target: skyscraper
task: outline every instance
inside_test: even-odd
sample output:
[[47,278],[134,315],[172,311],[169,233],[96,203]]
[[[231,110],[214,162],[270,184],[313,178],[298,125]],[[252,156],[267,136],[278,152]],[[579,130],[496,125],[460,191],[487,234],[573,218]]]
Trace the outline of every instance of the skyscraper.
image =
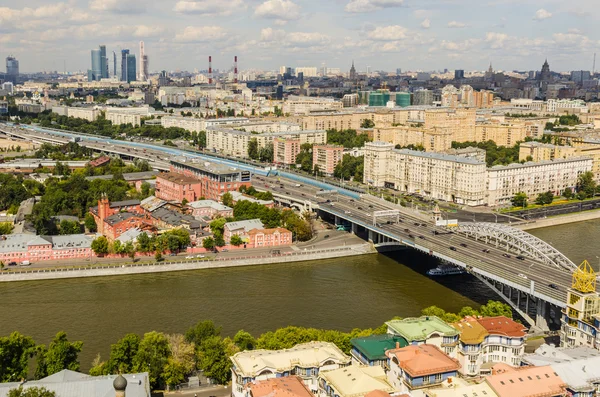
[[129,53],[129,49],[125,49],[121,50],[121,76],[120,80],[123,81],[127,81],[127,75],[128,77],[127,70],[127,57]]
[[538,76],[541,81],[549,81],[551,78],[551,73],[549,65],[547,59],[546,59],[543,65],[540,73],[539,76]]
[[95,49],[91,50],[91,68],[88,72],[88,81],[98,81],[109,76],[108,69],[108,60],[106,54],[106,45],[100,45],[99,49]]
[[113,78],[116,78],[117,76],[117,58],[116,53],[117,52],[113,51]]
[[106,53],[106,47],[105,45],[101,45],[99,46],[100,54],[100,63],[101,69],[100,78],[107,78],[109,77],[108,68],[108,61]]
[[454,78],[455,80],[459,80],[464,79],[464,70],[463,70],[458,69],[454,71]]
[[139,64],[140,62],[139,69],[139,81],[145,81],[147,77],[145,74],[146,69],[147,70],[145,66],[145,62],[147,59],[145,58],[144,43],[143,41],[140,41],[139,46],[139,57],[140,55]]
[[19,74],[19,61],[15,58],[9,55],[6,59],[6,68],[7,80],[13,82],[11,83],[15,84]]
[[127,54],[126,57],[126,80],[129,84],[132,81],[136,81],[136,59],[135,54]]
[[352,61],[352,65],[350,69],[349,75],[349,79],[351,80],[355,80],[356,78],[356,70],[354,65],[354,61]]

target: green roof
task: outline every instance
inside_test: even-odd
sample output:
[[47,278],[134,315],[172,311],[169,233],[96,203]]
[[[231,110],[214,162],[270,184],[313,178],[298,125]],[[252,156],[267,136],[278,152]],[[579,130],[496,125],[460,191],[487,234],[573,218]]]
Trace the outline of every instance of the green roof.
[[374,335],[366,337],[352,339],[351,342],[352,346],[362,353],[369,361],[385,359],[386,358],[385,351],[396,348],[396,343],[398,343],[399,347],[404,347],[408,345],[408,343],[403,337],[387,334],[385,335]]
[[440,334],[443,336],[455,336],[459,334],[459,331],[454,328],[435,316],[424,316],[416,318],[408,318],[400,320],[393,320],[385,323],[394,334],[404,337],[409,342],[426,340],[433,334]]

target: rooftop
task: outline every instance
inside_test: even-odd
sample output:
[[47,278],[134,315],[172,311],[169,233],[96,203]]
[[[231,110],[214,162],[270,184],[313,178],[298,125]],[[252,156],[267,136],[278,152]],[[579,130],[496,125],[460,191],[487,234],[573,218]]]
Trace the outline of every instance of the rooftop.
[[578,359],[566,362],[552,364],[551,367],[568,386],[572,390],[583,392],[595,392],[597,383],[600,379],[600,356],[592,357]]
[[543,344],[536,349],[534,353],[527,354],[523,357],[523,361],[529,364],[538,366],[565,362],[569,362],[575,360],[596,357],[600,357],[600,351],[590,347],[581,346],[570,348],[559,348],[553,345]]
[[126,207],[131,206],[135,206],[140,204],[140,200],[134,199],[130,200],[128,200],[111,202],[110,204],[110,208]]
[[403,338],[395,335],[386,334],[384,335],[373,335],[365,337],[352,339],[350,344],[371,361],[376,360],[382,360],[387,358],[385,352],[388,350],[396,348],[404,347],[408,345],[407,341]]
[[252,220],[237,221],[233,222],[229,222],[224,225],[225,228],[231,231],[243,229],[247,232],[253,229],[263,229],[264,227],[263,223],[258,219],[250,219]]
[[437,346],[425,344],[407,346],[403,348],[390,350],[386,353],[389,358],[396,363],[413,378],[418,377],[456,371],[460,368],[460,364],[442,352]]
[[274,378],[266,380],[249,383],[246,387],[250,389],[252,397],[314,397],[313,393],[308,388],[301,378],[297,376],[290,376],[288,377]]
[[245,377],[256,377],[264,371],[279,372],[288,371],[297,366],[308,368],[316,367],[320,367],[329,362],[336,363],[350,364],[351,359],[346,355],[335,345],[329,342],[310,342],[299,344],[290,349],[274,350],[257,350],[240,352],[231,357],[236,373]]
[[232,208],[213,200],[201,200],[197,201],[191,202],[187,204],[189,207],[197,209],[204,208],[211,208],[217,211],[225,211],[232,210]]
[[335,389],[335,394],[341,397],[362,397],[371,391],[379,390],[390,393],[396,391],[387,379],[384,369],[380,366],[364,366],[352,365],[345,367],[320,373],[320,378],[324,379],[329,385]]
[[474,384],[470,384],[459,382],[453,379],[453,382],[446,387],[432,389],[428,389],[426,392],[427,397],[497,397],[496,393],[493,390],[486,382],[483,382]]
[[527,329],[521,324],[511,319],[504,316],[498,316],[496,317],[484,317],[477,320],[490,334],[498,334],[503,336],[512,337],[524,337],[526,333]]
[[141,207],[150,212],[152,212],[168,203],[166,201],[158,198],[154,196],[150,196],[145,199],[141,201]]
[[183,175],[183,174],[172,172],[164,173],[157,176],[157,179],[162,179],[174,183],[182,185],[183,184],[199,184],[200,180],[199,179]]
[[143,218],[143,215],[137,214],[138,213],[126,212],[120,212],[112,215],[103,220],[105,221],[105,222],[112,226],[122,221],[127,220],[133,218]]
[[240,172],[240,169],[223,164],[212,162],[204,161],[200,162],[188,161],[184,158],[179,160],[172,160],[171,163],[174,167],[184,167],[206,172],[213,174],[224,175],[236,174]]
[[410,343],[414,341],[424,341],[433,336],[455,336],[459,334],[457,330],[435,316],[422,316],[417,318],[408,318],[400,320],[393,320],[385,323],[388,327],[388,333],[392,333],[401,336]]
[[[271,200],[263,200],[257,199],[251,196],[246,195],[238,191],[232,191],[228,193],[230,193],[234,202],[245,200],[248,201],[264,205],[268,205],[273,203],[273,201]],[[224,193],[220,195],[223,196]]]
[[488,331],[474,318],[466,318],[451,325],[460,332],[460,339],[463,343],[468,344],[478,344],[482,343],[485,337],[489,335]]
[[486,381],[499,397],[530,397],[534,396],[539,397],[560,395],[565,393],[565,383],[550,366],[513,368],[505,364],[496,364],[493,368],[493,375],[487,377]]
[[536,167],[546,165],[566,163],[575,162],[590,162],[591,165],[592,159],[589,157],[570,157],[572,158],[564,159],[544,160],[535,162],[517,163],[513,163],[506,165],[496,165],[489,168],[489,170],[495,171],[499,171],[511,169],[521,168]]
[[185,214],[180,213],[166,208],[159,208],[154,211],[151,216],[154,218],[174,227],[181,226],[187,226],[191,229],[196,229],[201,227],[203,223],[191,215]]

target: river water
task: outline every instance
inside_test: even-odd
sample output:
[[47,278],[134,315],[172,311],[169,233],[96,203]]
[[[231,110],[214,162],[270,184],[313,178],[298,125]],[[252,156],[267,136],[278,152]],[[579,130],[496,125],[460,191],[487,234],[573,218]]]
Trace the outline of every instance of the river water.
[[[495,294],[469,275],[432,279],[425,275],[426,270],[438,264],[431,257],[409,250],[404,250],[387,255],[377,254],[358,257],[288,264],[114,277],[10,283],[0,283],[0,336],[16,330],[31,336],[39,343],[48,343],[58,331],[66,331],[69,339],[85,341],[81,357],[82,369],[88,369],[97,352],[107,359],[110,346],[128,332],[142,334],[151,330],[182,333],[197,321],[211,319],[223,327],[223,334],[232,335],[241,328],[256,336],[263,332],[290,325],[337,329],[345,331],[355,327],[376,327],[394,316],[417,316],[422,308],[435,304],[449,311],[456,311],[466,305],[474,306],[496,298]],[[600,220],[531,231],[537,236],[551,242],[577,263],[584,258],[593,259],[600,254],[594,243],[600,236]]]

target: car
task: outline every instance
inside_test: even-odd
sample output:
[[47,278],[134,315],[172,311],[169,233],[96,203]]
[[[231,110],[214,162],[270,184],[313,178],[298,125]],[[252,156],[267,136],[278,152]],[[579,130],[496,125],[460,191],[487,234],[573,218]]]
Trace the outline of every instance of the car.
[[192,259],[196,258],[192,255],[189,255],[184,258],[186,259]]
[[197,258],[205,258],[205,255],[197,255]]
[[402,219],[398,219],[398,222],[401,223],[403,222]]
[[559,290],[559,287],[555,284],[551,283],[550,285],[549,283],[549,287],[556,290]]
[[425,223],[421,223],[420,226],[424,227],[427,225]]
[[482,252],[487,253],[491,252],[490,251],[489,249],[485,249],[485,247],[482,251]]
[[18,264],[16,262],[12,261],[13,262],[9,262],[8,265],[9,266],[15,266]]
[[450,246],[449,249],[453,251],[457,251],[456,247],[452,246]]
[[419,226],[421,224],[417,222],[413,224],[416,226]]
[[305,194],[303,193],[301,193],[301,196],[305,196]]
[[332,206],[334,206],[334,203],[332,202],[329,204]]
[[220,251],[224,252],[226,252],[230,251],[226,248],[225,248]]
[[368,208],[373,208],[373,206],[372,205],[368,205]]
[[511,255],[507,254],[508,253],[504,253],[501,255],[507,258],[511,258]]
[[391,220],[389,220],[385,223],[389,225],[393,223]]
[[301,185],[299,184],[295,184],[295,187],[301,187]]
[[269,188],[269,185],[267,184],[265,184],[265,188]]
[[435,230],[434,230],[431,232],[435,235],[437,235],[441,233]]
[[525,260],[525,257],[524,257],[520,255],[516,256],[516,258],[520,260]]
[[421,239],[425,239],[425,237],[421,235],[417,236]]
[[461,246],[465,248],[467,247],[467,244],[465,243],[460,243],[460,247]]
[[351,211],[345,210],[347,211],[344,211],[345,214],[351,214]]
[[330,237],[330,235],[326,234],[328,235],[324,235],[324,239],[326,239]]
[[170,253],[169,256],[177,256],[177,254],[175,253]]
[[330,203],[331,201],[332,200],[328,199],[327,198],[326,203]]
[[404,231],[408,233],[409,232],[411,231],[407,228],[405,228]]
[[354,199],[349,199],[350,202],[354,202]]
[[521,273],[520,274],[519,272],[518,277],[524,278],[522,279],[527,279],[527,276]]
[[363,208],[359,206],[360,207],[357,207],[358,210],[362,210]]
[[408,238],[413,238],[415,237],[411,234],[407,235],[410,237]]

